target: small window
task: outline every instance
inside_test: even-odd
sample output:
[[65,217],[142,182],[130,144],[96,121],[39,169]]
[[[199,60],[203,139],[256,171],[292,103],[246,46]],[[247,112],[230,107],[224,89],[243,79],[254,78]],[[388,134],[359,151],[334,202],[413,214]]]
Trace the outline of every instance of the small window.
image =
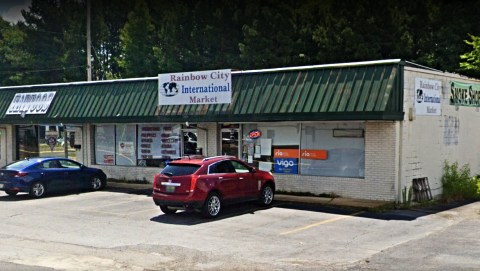
[[230,161],[235,170],[235,172],[240,173],[246,173],[250,172],[249,168],[243,164],[237,161]]
[[196,172],[200,167],[199,165],[187,164],[169,164],[163,169],[161,173],[166,175],[173,176],[181,176],[190,175]]
[[60,160],[60,163],[63,168],[67,168],[78,169],[80,168],[80,165],[71,161],[65,160]]
[[210,174],[217,174],[230,173],[234,173],[235,171],[234,169],[229,162],[230,161],[222,161],[210,166],[209,171]]

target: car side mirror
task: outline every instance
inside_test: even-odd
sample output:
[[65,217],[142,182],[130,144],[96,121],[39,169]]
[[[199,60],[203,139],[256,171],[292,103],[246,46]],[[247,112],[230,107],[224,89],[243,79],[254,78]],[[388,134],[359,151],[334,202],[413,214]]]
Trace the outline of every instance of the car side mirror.
[[256,173],[256,169],[252,167],[251,169],[250,167],[250,172],[252,173]]

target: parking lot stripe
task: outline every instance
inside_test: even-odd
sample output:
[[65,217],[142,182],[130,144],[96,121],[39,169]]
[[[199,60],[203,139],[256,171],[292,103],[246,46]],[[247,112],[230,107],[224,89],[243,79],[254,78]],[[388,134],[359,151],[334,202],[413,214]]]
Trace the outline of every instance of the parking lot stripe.
[[361,212],[357,212],[350,215],[344,215],[329,219],[325,220],[312,224],[298,228],[284,232],[280,233],[280,235],[286,235],[299,232],[302,231],[318,226],[325,224],[326,224],[341,220],[355,216],[356,216],[364,212],[365,211],[359,211]]

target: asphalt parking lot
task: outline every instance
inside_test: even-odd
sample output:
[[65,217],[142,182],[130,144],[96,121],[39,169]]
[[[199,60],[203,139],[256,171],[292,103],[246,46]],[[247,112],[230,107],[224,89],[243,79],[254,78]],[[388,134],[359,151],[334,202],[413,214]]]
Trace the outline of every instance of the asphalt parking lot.
[[[26,195],[10,197],[0,191],[0,243],[0,264],[11,270],[130,270],[358,270],[382,270],[382,266],[392,270],[403,270],[405,257],[421,257],[402,250],[417,242],[428,247],[428,238],[450,230],[460,231],[463,244],[465,250],[453,256],[463,257],[462,266],[455,262],[446,265],[457,270],[473,270],[480,265],[479,241],[472,236],[472,227],[479,226],[480,207],[478,202],[439,211],[424,212],[412,211],[402,213],[378,214],[362,210],[276,201],[271,208],[260,208],[254,204],[244,204],[227,207],[218,219],[208,220],[195,213],[183,212],[172,215],[163,215],[147,194],[123,189],[108,189],[104,191],[55,195],[42,199],[32,200]],[[398,251],[402,251],[401,259],[393,256]],[[458,233],[449,238],[458,238]],[[390,258],[392,263],[383,263]],[[376,265],[378,269],[367,269]],[[442,250],[441,245],[434,250]]]

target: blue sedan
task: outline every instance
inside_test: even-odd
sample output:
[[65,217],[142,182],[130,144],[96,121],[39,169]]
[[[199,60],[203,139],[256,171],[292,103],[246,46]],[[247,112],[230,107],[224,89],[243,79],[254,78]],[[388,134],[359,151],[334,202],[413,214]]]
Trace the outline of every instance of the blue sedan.
[[13,196],[20,192],[24,192],[29,193],[32,197],[37,198],[44,197],[47,193],[71,190],[87,189],[94,190],[99,190],[106,186],[106,175],[102,170],[88,167],[70,159],[60,158],[30,158],[24,160],[18,161],[8,165],[0,169],[0,190],[4,190],[6,194]]

